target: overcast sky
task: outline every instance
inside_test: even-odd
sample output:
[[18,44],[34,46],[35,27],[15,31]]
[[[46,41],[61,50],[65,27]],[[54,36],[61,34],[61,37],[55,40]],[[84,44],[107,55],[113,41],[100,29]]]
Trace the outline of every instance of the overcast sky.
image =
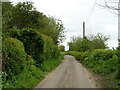
[[[29,0],[30,1],[34,2],[34,5],[38,11],[42,12],[47,15],[53,16],[58,19],[62,20],[63,23],[65,28],[66,34],[65,32],[66,38],[66,39],[64,43],[61,43],[66,46],[66,49],[68,49],[67,45],[68,44],[66,43],[70,41],[70,37],[73,36],[81,36],[82,38],[82,22],[85,21],[86,23],[86,35],[89,36],[91,34],[97,35],[95,34],[99,33],[103,33],[105,35],[110,36],[110,40],[107,42],[109,47],[111,48],[113,47],[117,47],[118,45],[118,40],[117,42],[118,34],[118,16],[112,13],[107,9],[101,7],[96,4],[94,9],[91,15],[90,14],[94,6],[95,2],[96,1],[99,3],[103,1],[101,0]],[[16,2],[21,1],[27,1],[25,0],[9,0],[12,1]],[[89,20],[88,18],[89,16]]]

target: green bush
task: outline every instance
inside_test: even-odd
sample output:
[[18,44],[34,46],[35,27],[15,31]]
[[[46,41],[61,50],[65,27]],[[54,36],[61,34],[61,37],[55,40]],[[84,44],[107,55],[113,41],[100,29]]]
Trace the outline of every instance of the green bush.
[[45,60],[56,58],[58,58],[60,54],[60,50],[59,52],[58,47],[57,45],[54,45],[53,39],[50,37],[46,35],[42,34],[40,34],[42,37],[44,41],[44,54]]
[[118,47],[117,48],[117,54],[120,59],[120,46]]
[[109,60],[111,57],[112,59],[112,57],[115,53],[115,51],[109,50],[99,49],[97,49],[92,52],[92,56],[93,58],[91,59],[98,60]]
[[43,59],[43,53],[42,55],[44,48],[43,50],[44,46],[43,47],[44,43],[44,42],[41,36],[39,35],[38,34],[38,33],[32,30],[26,29],[24,30],[22,30],[20,34],[21,34],[20,40],[23,42],[25,49],[25,50],[27,53],[27,54],[32,56],[33,58],[34,59],[35,59],[37,65],[41,64],[41,63]]
[[3,88],[33,88],[36,84],[40,83],[38,82],[44,78],[44,74],[41,69],[37,67],[33,64],[35,64],[35,62],[29,55],[28,58],[29,59],[26,64],[24,70],[22,70],[20,74],[17,75],[12,77],[12,79],[4,81],[6,82],[4,83],[3,84]]
[[21,30],[12,30],[8,33],[9,35],[10,36],[18,39],[22,42],[23,42],[25,49],[25,53],[26,51],[27,55],[31,55],[36,62],[36,65],[39,66],[41,66],[39,65],[43,62],[44,58],[43,52],[44,50],[44,42],[41,36],[35,31],[31,29],[22,29],[24,30],[19,31]]
[[[61,53],[62,55],[66,55],[66,54],[75,56],[76,59],[81,61],[83,65],[84,65],[88,68],[90,69],[95,73],[100,74],[98,75],[102,76],[100,80],[101,80],[102,83],[105,83],[107,80],[109,83],[108,78],[111,78],[109,79],[114,81],[113,82],[112,84],[108,84],[108,85],[110,88],[113,83],[115,85],[111,87],[120,87],[120,68],[119,70],[120,66],[120,49],[118,46],[117,50],[111,50],[97,49],[91,52],[80,52],[72,51]],[[111,76],[112,74],[112,78]]]
[[[21,70],[23,70],[25,65],[26,57],[26,55],[23,44],[22,42],[16,39],[8,37],[3,37],[2,53],[2,59],[3,57],[2,64],[2,70],[4,73],[5,75],[6,73],[6,79],[12,78],[10,77],[16,75],[21,72]],[[5,78],[4,75],[3,77]]]
[[[118,70],[116,76],[117,79],[120,79],[120,45],[118,48],[117,46],[117,50],[118,62]],[[120,87],[120,84],[119,85]]]
[[93,66],[94,64],[93,71],[96,73],[109,74],[112,72],[117,71],[118,65],[117,67],[118,63],[118,57],[116,55],[112,55],[114,56],[110,59],[105,61],[97,61],[97,63],[93,63],[92,61]]
[[84,64],[88,67],[92,69],[95,73],[108,74],[117,70],[118,66],[117,67],[118,63],[118,56],[117,56],[115,51],[109,50],[98,49],[96,50],[95,50],[90,54],[88,56],[83,62],[83,64]]
[[7,31],[7,35],[14,38],[18,38],[19,39],[21,35],[21,33],[20,35],[21,30],[14,28],[12,29],[10,29],[8,33]]
[[28,61],[26,63],[24,70],[21,71],[21,73],[15,76],[12,76],[14,77],[10,80],[5,81],[5,83],[3,83],[3,88],[33,88],[44,78],[46,74],[54,69],[59,65],[61,61],[60,59],[54,60],[55,59],[45,61],[41,64],[41,68],[39,68],[35,66],[35,62],[31,56],[28,56]]
[[64,45],[60,45],[59,48],[60,52],[64,52],[65,50],[65,46]]
[[87,57],[89,53],[90,52],[85,51],[87,52],[80,52],[74,51],[70,51],[68,52],[64,52],[64,55],[73,55],[76,59],[77,60],[81,61],[81,62],[86,59],[84,58],[88,58]]
[[85,65],[86,65],[86,67],[90,68],[96,73],[104,74],[108,74],[112,72],[117,71],[118,65],[118,56],[116,55],[116,51],[112,50],[105,50],[101,49],[97,49],[92,52],[80,52],[72,51],[66,52],[66,54],[75,56],[75,58],[81,62]]

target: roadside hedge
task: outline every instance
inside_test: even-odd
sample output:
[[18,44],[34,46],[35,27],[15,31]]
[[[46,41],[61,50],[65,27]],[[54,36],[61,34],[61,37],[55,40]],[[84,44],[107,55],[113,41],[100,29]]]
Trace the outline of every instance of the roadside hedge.
[[[54,44],[53,39],[47,35],[41,34],[35,31],[30,29],[16,30],[15,31],[14,29],[9,31],[6,36],[3,37],[3,53],[2,51],[3,57],[3,61],[2,80],[3,78],[2,82],[3,88],[10,88],[27,87],[33,87],[33,85],[36,85],[39,81],[40,80],[44,78],[42,77],[46,74],[43,72],[48,72],[54,69],[61,61],[59,55],[60,57],[60,53],[58,49],[58,46]],[[30,79],[30,83],[29,81]],[[26,83],[27,82],[29,83]]]
[[117,50],[113,50],[97,49],[92,51],[86,52],[80,52],[72,51],[61,53],[65,55],[66,55],[66,54],[75,56],[75,58],[79,61],[85,66],[90,69],[91,69],[91,71],[95,73],[100,76],[100,78],[98,77],[99,78],[98,81],[104,88],[120,88],[120,68],[119,70],[120,66],[120,47],[118,47]]
[[89,54],[89,52],[88,51],[84,52],[72,51],[66,51],[68,52],[63,52],[64,55],[72,55],[77,59],[75,60],[79,60],[81,62],[85,60],[85,58],[87,58]]
[[44,42],[42,37],[40,36],[42,35],[40,35],[35,31],[31,29],[25,29],[21,30],[12,30],[7,34],[10,36],[14,38],[16,38],[20,40],[22,42],[23,42],[25,49],[25,53],[26,51],[27,55],[31,55],[32,57],[36,62],[36,66],[41,66],[39,65],[43,62],[44,58],[43,51],[44,53]]
[[4,37],[3,35],[2,46],[2,70],[4,75],[3,76],[3,80],[4,78],[7,79],[12,78],[10,77],[16,75],[21,72],[21,70],[23,70],[25,65],[26,57],[26,53],[24,49],[24,46],[22,42],[16,39],[9,37]]
[[117,54],[116,51],[111,50],[97,49],[93,51],[91,55],[93,60],[107,60],[111,59],[113,55]]
[[41,35],[44,41],[44,59],[46,60],[53,59],[57,59],[59,57],[60,53],[59,49],[58,51],[58,46],[54,44],[54,42],[52,38],[46,35],[39,33],[39,35]]
[[42,63],[44,58],[43,54],[44,50],[44,42],[41,36],[39,35],[38,34],[38,33],[32,30],[26,29],[24,30],[23,30],[20,32],[21,36],[19,39],[23,42],[25,49],[26,53],[29,55],[31,55],[36,62],[37,67],[38,66]]
[[60,53],[60,52],[57,45],[55,45],[53,39],[50,37],[44,34],[42,34],[33,29],[26,28],[26,29],[21,30],[17,30],[11,29],[9,33],[7,34],[11,37],[16,38],[23,42],[25,49],[25,50],[27,54],[27,55],[31,55],[36,62],[36,65],[39,66],[41,65],[44,60],[46,60],[54,58],[58,59],[57,58],[59,57]]
[[84,64],[88,67],[92,69],[95,73],[108,74],[117,70],[118,66],[117,67],[118,63],[118,59],[117,52],[114,50],[109,50],[97,49],[92,52],[89,52],[88,56],[85,58],[84,59],[82,62]]
[[116,78],[119,79],[119,87],[120,85],[120,46],[118,47],[117,48],[117,55],[119,60],[118,61],[118,73]]

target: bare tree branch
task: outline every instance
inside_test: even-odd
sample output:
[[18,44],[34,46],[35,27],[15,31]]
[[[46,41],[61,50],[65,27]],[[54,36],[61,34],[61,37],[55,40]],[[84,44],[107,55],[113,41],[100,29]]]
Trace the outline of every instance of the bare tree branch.
[[[101,7],[106,8],[112,13],[117,14],[115,15],[120,15],[119,12],[120,10],[119,7],[111,6],[107,4],[110,3],[115,3],[116,5],[117,6],[118,6],[118,2],[111,2],[113,1],[109,2],[111,1],[107,2],[106,0],[104,0],[104,3],[98,4],[100,3],[95,3]],[[117,10],[118,12],[116,12]]]
[[108,5],[108,3],[104,0],[105,4],[106,7],[113,10],[119,10],[119,8],[113,7]]

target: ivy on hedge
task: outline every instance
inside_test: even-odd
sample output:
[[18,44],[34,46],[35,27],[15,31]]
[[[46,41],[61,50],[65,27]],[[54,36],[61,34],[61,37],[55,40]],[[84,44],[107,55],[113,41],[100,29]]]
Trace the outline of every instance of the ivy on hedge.
[[36,65],[39,66],[40,66],[43,61],[48,59],[57,58],[59,57],[60,51],[58,50],[58,46],[54,44],[54,42],[52,38],[46,35],[40,33],[35,30],[31,29],[15,30],[14,29],[12,30],[7,34],[10,36],[18,39],[23,42],[25,49],[26,53],[29,55],[31,55],[36,62]]
[[36,31],[29,29],[25,29],[21,30],[11,30],[11,32],[9,32],[9,36],[19,39],[22,43],[23,42],[25,49],[25,53],[26,51],[27,55],[31,55],[36,62],[36,65],[39,66],[40,66],[40,65],[42,62],[44,58],[43,54],[44,48],[44,42],[42,38]]
[[20,70],[23,70],[25,65],[26,55],[26,51],[25,53],[24,47],[22,42],[16,39],[9,37],[3,37],[2,52],[2,70],[5,74],[6,72],[6,79],[12,78],[10,77],[16,75],[22,71]]
[[54,42],[52,38],[46,35],[39,33],[42,37],[44,41],[44,54],[45,60],[51,59],[55,58],[54,59],[59,57],[60,51],[58,50],[58,46],[54,45]]

